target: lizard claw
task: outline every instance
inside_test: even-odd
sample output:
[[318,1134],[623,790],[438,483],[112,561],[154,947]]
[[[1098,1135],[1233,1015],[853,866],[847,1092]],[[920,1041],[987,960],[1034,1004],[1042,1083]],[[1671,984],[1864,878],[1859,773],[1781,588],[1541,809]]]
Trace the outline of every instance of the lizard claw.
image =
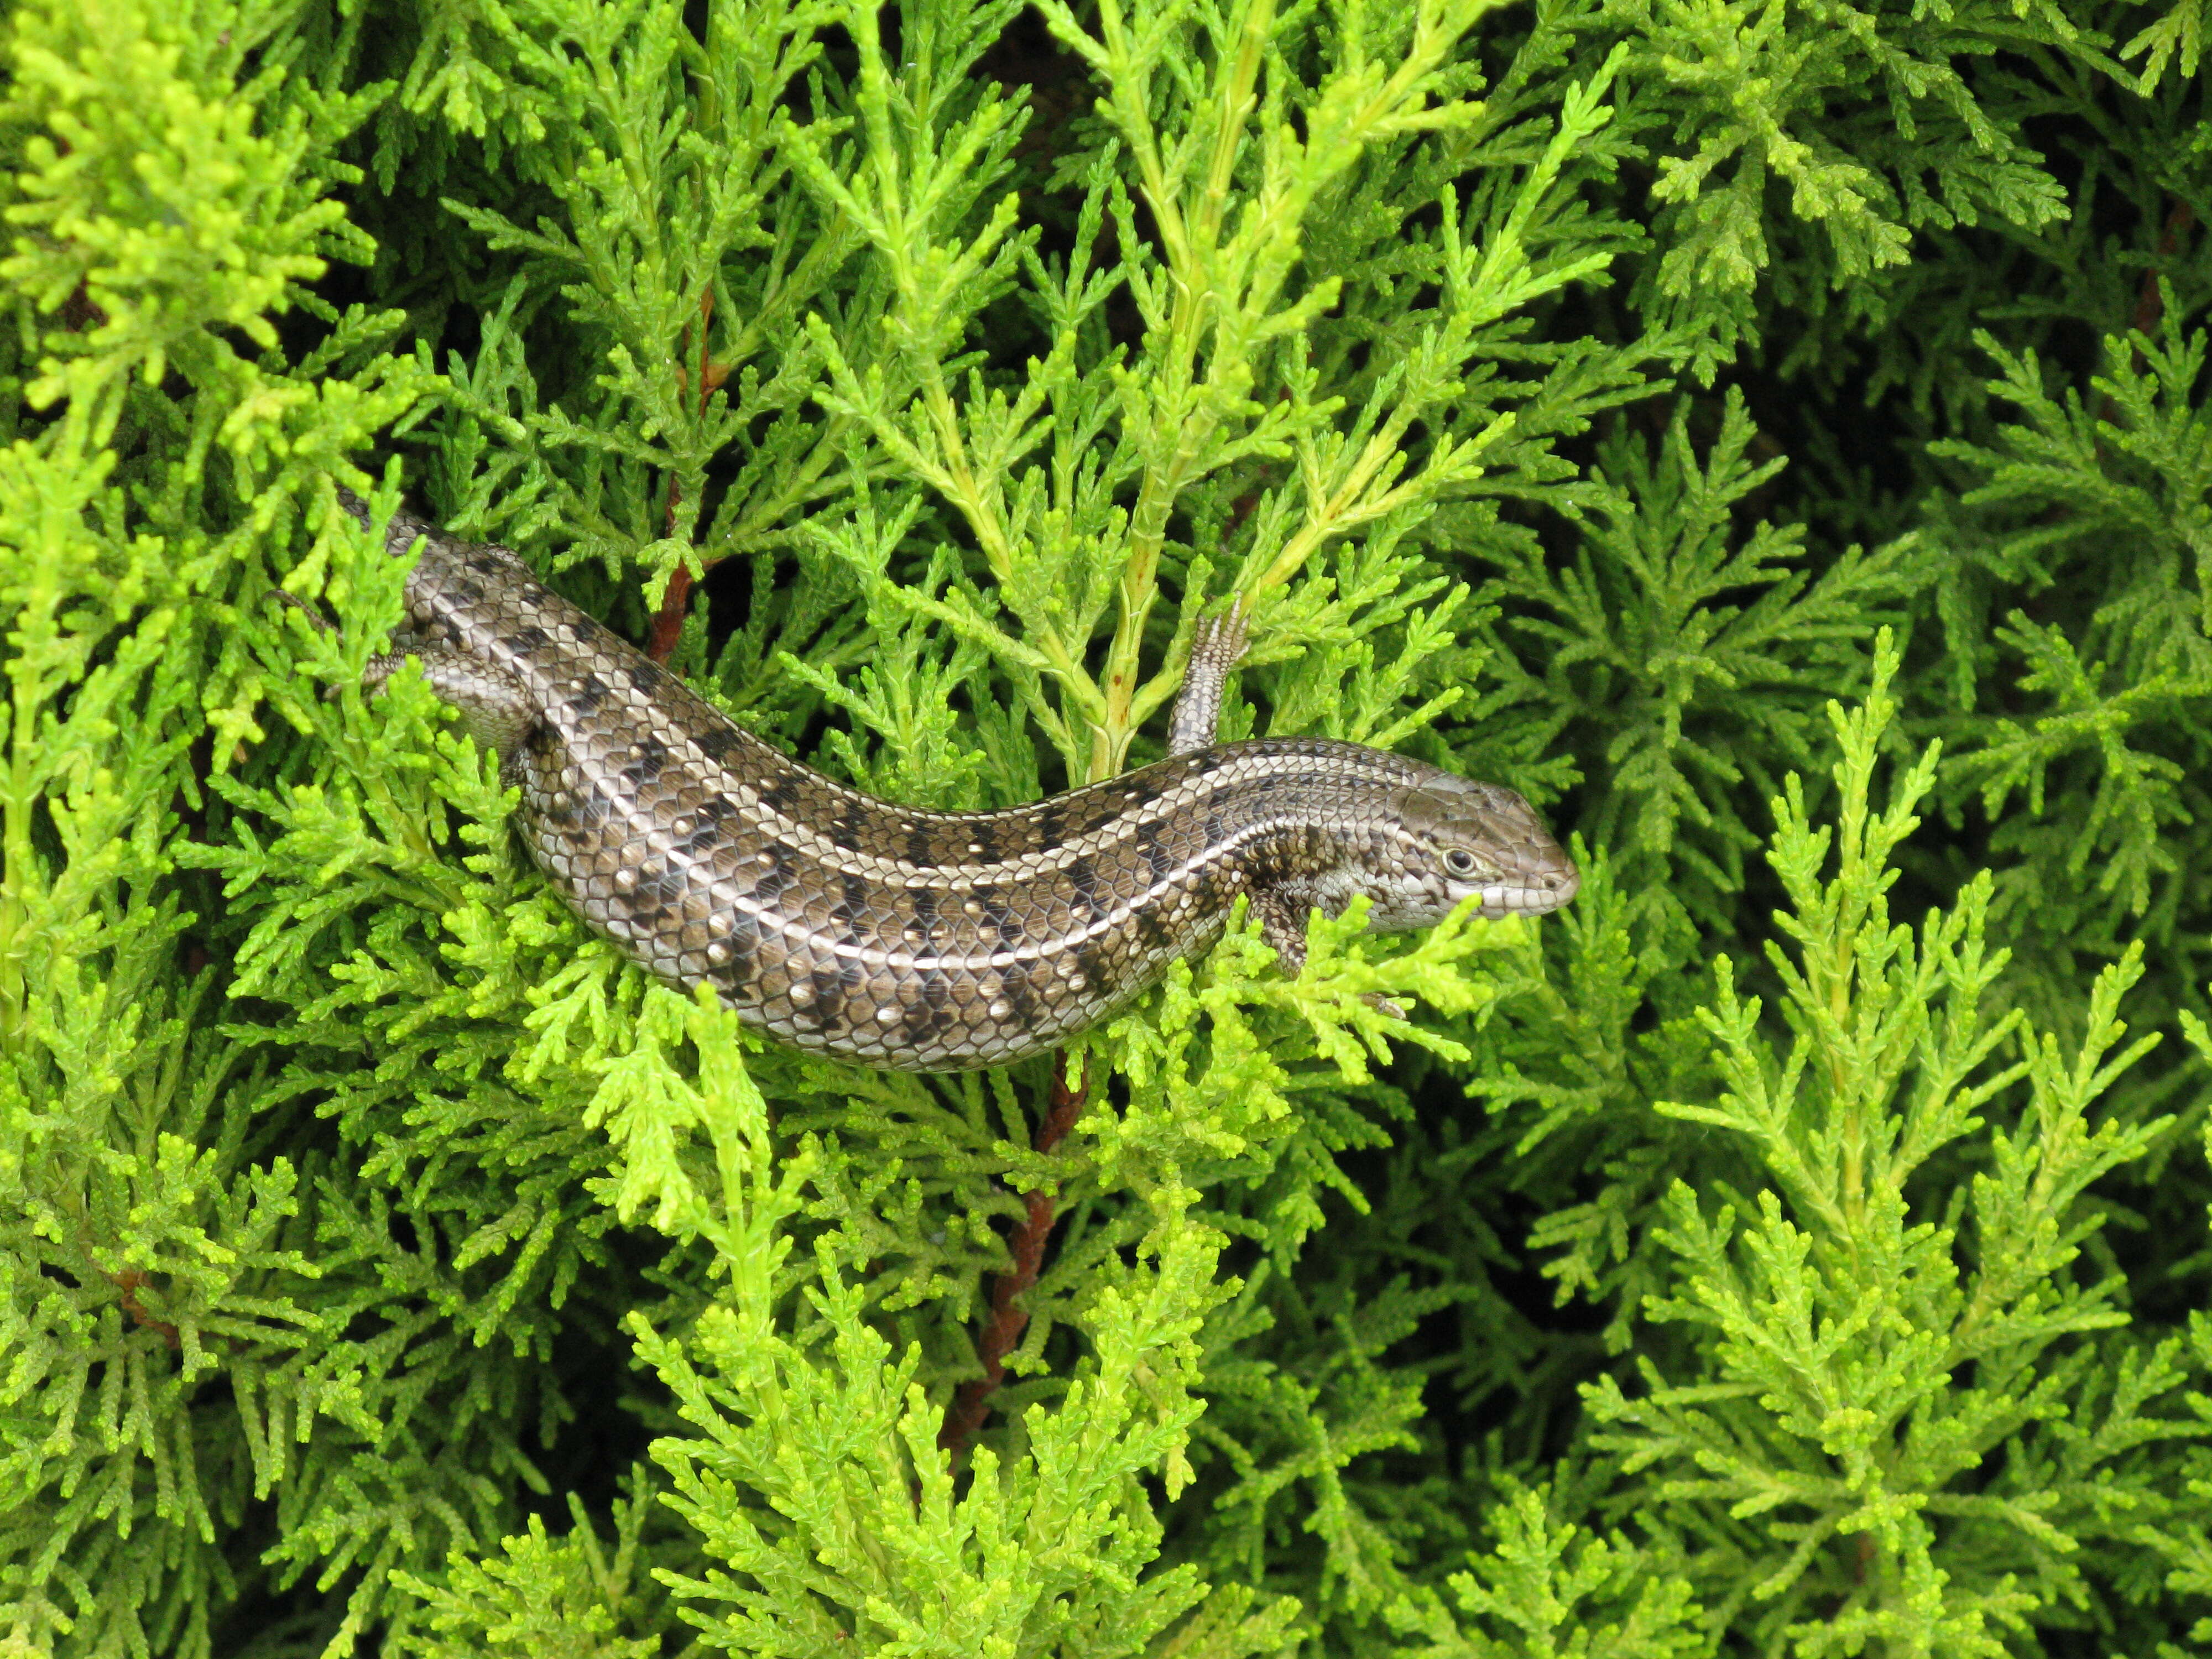
[[314,605],[299,596],[282,588],[272,588],[266,596],[268,603],[295,611],[303,615],[317,631],[326,635],[337,633],[337,625]]

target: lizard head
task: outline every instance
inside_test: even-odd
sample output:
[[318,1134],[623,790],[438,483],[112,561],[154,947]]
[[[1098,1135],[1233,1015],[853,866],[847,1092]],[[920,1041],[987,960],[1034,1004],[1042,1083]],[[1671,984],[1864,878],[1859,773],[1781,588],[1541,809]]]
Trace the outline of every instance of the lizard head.
[[1471,897],[1480,899],[1483,915],[1545,915],[1569,902],[1579,890],[1580,873],[1522,796],[1510,789],[1436,771],[1391,792],[1395,878],[1373,893],[1370,926],[1383,932],[1425,927],[1440,921]]

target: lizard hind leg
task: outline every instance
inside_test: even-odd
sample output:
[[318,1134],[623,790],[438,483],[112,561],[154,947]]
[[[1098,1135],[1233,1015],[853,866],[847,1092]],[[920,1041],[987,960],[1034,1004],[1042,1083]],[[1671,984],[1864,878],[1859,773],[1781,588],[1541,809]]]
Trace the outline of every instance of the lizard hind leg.
[[1167,751],[1170,757],[1193,753],[1212,745],[1217,740],[1218,719],[1226,679],[1247,648],[1249,614],[1240,595],[1224,613],[1200,622],[1194,631],[1182,682],[1172,712]]
[[[1249,902],[1252,915],[1258,921],[1264,942],[1276,952],[1278,969],[1291,979],[1301,975],[1308,956],[1307,928],[1309,907],[1278,890],[1262,890],[1252,893]],[[1372,992],[1363,994],[1362,1001],[1388,1018],[1402,1022],[1409,1020],[1408,1010],[1393,999]]]
[[539,720],[538,710],[521,681],[503,667],[453,652],[428,649],[381,654],[368,660],[363,679],[364,694],[373,698],[411,655],[420,662],[425,682],[436,696],[458,710],[462,726],[479,747],[499,755],[504,777],[510,774],[521,744]]
[[1260,925],[1262,939],[1276,953],[1278,968],[1287,977],[1297,978],[1303,969],[1307,955],[1308,906],[1279,890],[1264,889],[1250,893],[1250,911]]

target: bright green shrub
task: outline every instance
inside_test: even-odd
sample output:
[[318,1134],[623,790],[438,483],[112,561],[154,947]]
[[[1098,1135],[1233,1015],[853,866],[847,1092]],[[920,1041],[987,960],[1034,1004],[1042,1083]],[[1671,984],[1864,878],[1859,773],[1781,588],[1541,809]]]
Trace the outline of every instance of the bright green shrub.
[[[1586,0],[857,6],[822,0],[472,0],[393,6],[25,0],[7,16],[0,540],[0,1653],[1200,1656],[2179,1655],[2212,1638],[2212,1201],[2203,1102],[2212,1020],[2212,419],[2205,368],[2212,190],[2197,3],[1876,6]],[[771,1047],[587,939],[517,851],[495,772],[412,676],[371,705],[356,687],[398,612],[400,574],[335,507],[339,483],[513,546],[773,741],[893,799],[952,808],[1014,803],[1153,756],[1194,618],[1234,591],[1259,619],[1227,726],[1381,743],[1524,788],[1579,848],[1585,890],[1559,917],[1379,939],[1322,921],[1295,982],[1244,928],[1052,1066],[936,1080],[866,1073]],[[981,1389],[987,1329],[1012,1343],[996,1391]]]

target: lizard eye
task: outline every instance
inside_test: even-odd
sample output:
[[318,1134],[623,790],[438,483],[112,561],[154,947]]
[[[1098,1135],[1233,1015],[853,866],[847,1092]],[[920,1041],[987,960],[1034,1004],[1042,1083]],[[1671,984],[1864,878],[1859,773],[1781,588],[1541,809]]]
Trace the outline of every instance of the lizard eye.
[[1451,848],[1445,853],[1443,860],[1446,869],[1455,876],[1465,877],[1473,876],[1476,868],[1476,860],[1471,853],[1462,848]]

